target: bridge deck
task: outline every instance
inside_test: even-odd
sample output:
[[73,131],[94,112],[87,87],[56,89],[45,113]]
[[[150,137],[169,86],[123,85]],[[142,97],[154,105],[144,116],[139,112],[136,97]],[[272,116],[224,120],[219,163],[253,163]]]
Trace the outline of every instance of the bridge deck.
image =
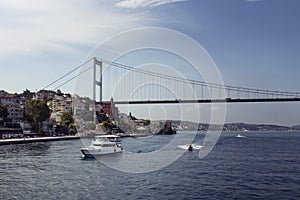
[[300,98],[271,98],[251,99],[235,99],[228,98],[224,99],[211,99],[191,100],[143,100],[123,101],[114,101],[115,104],[172,104],[191,103],[246,103],[273,102],[300,102]]

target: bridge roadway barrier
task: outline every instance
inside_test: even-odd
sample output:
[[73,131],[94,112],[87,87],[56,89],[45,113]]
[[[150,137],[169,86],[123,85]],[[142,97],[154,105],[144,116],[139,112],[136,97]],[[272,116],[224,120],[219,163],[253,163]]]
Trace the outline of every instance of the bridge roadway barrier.
[[45,137],[27,138],[21,138],[5,139],[1,139],[0,141],[0,145],[18,144],[30,143],[37,142],[43,142],[54,141],[65,140],[69,140],[80,139],[80,137],[78,136],[57,136],[53,137]]

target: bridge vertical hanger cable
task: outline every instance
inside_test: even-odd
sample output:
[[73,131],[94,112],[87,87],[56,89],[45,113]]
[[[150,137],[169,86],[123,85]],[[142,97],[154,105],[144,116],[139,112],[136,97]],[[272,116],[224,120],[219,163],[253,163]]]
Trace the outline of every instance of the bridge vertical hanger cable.
[[[223,85],[211,83],[207,83],[203,81],[197,80],[186,79],[178,77],[171,76],[166,74],[159,74],[158,72],[154,72],[132,67],[118,63],[99,58],[91,58],[85,62],[44,87],[43,90],[61,81],[94,59],[94,62],[100,63],[104,63],[111,67],[114,73],[116,73],[115,77],[110,78],[117,80],[119,77],[119,71],[122,71],[122,75],[123,74],[130,71],[135,76],[129,75],[129,82],[120,86],[125,88],[120,90],[125,93],[129,89],[134,86],[135,78],[139,77],[143,77],[143,80],[147,80],[148,83],[157,83],[156,86],[151,86],[145,87],[146,92],[150,95],[145,99],[151,100],[164,98],[169,99],[173,98],[173,95],[168,96],[165,92],[164,86],[159,85],[165,83],[166,85],[170,84],[169,88],[173,88],[173,92],[178,96],[174,97],[178,99],[182,98],[186,98],[186,91],[184,90],[185,84],[192,84],[198,94],[201,92],[201,96],[202,100],[208,97],[208,99],[215,98],[220,98],[222,93],[220,90],[225,90],[226,98],[231,99],[235,98],[238,99],[242,98],[246,100],[265,99],[273,99],[286,98],[291,99],[300,97],[298,92],[285,92],[274,90],[259,89],[255,88],[240,87],[227,85]],[[81,72],[64,82],[54,89],[58,89],[77,77],[84,73],[94,66],[89,66]],[[104,88],[109,88],[113,84],[117,84],[117,81],[113,81]],[[124,99],[126,95],[121,94],[120,99]],[[103,79],[98,82],[102,85]],[[109,78],[106,78],[106,81],[109,81]],[[101,79],[103,75],[99,77]],[[210,91],[211,95],[208,95]]]

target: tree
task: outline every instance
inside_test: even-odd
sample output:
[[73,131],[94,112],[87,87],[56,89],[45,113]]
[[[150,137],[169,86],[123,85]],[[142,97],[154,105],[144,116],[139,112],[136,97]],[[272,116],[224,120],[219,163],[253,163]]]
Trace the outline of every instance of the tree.
[[27,102],[27,103],[25,107],[25,117],[28,121],[32,122],[33,128],[37,131],[41,132],[41,129],[40,129],[42,122],[47,120],[50,116],[50,110],[46,103],[42,101],[38,100],[34,100]]
[[57,91],[57,95],[60,96],[64,95],[63,94],[59,88]]
[[101,123],[101,125],[107,133],[111,133],[114,126],[113,123],[108,120],[109,121],[105,121]]
[[150,125],[151,121],[147,119],[148,120],[144,120],[144,122],[143,120],[144,126],[146,126]]
[[7,107],[1,104],[0,105],[0,119],[1,117],[4,121],[6,119],[9,113],[8,112],[8,111]]
[[75,123],[69,125],[70,131],[70,132],[73,136],[76,132],[77,134],[77,130],[79,127],[79,125]]
[[72,115],[68,112],[63,112],[61,116],[61,121],[62,125],[64,125],[68,127],[69,127],[70,124],[74,122]]
[[33,94],[30,90],[26,89],[26,91],[25,89],[21,95],[22,96],[26,98],[27,100],[32,99],[32,98],[34,94],[34,92]]
[[86,122],[85,125],[88,130],[95,130],[96,129],[96,125],[92,122]]

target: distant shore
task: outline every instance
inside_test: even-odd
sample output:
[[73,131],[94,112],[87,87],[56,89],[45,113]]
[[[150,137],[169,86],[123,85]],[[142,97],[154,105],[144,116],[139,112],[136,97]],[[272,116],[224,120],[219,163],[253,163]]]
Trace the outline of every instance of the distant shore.
[[[25,138],[27,137],[21,138],[16,138],[4,139],[0,139],[0,147],[1,145],[20,144],[28,143],[41,142],[57,141],[64,140],[72,140],[84,138],[90,138],[93,136],[81,135],[77,135],[73,136],[61,136],[47,137],[43,137]],[[300,132],[300,130],[291,130],[285,131],[279,130],[275,130],[269,131],[271,130],[263,131],[225,131],[223,130],[222,132],[226,133],[230,132],[235,133],[247,133],[258,132],[267,132],[265,133],[272,132]],[[136,133],[131,133],[127,134],[123,134],[119,136],[122,137],[143,137],[154,136],[157,134],[143,133],[144,134]],[[180,133],[182,131],[189,131],[187,130],[182,130],[178,132]],[[202,131],[198,130],[198,132],[205,132],[207,131]]]

